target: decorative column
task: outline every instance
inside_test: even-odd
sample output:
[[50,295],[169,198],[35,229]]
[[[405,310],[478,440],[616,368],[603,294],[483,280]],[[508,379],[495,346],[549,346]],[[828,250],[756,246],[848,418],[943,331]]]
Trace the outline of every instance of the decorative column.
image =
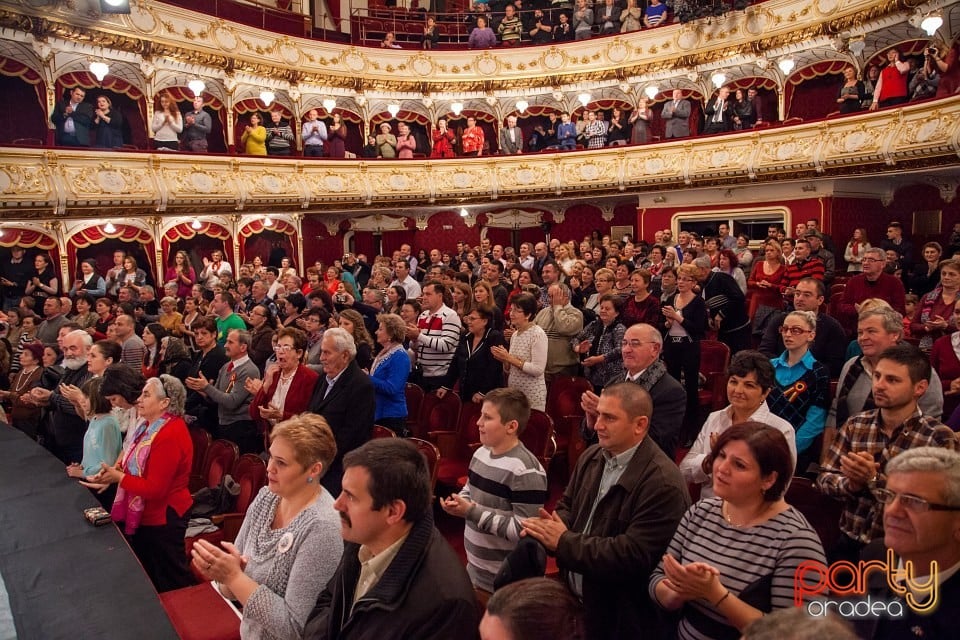
[[305,214],[300,213],[294,213],[292,217],[297,233],[297,243],[295,248],[296,254],[296,260],[295,264],[300,266],[303,270],[304,265],[303,240],[303,229],[302,222]]
[[70,289],[66,285],[70,282],[67,249],[66,235],[64,232],[64,226],[62,222],[58,220],[48,221],[43,223],[43,228],[56,239],[59,250],[60,282],[64,284],[64,289]]
[[155,86],[154,81],[156,69],[152,63],[144,59],[140,64],[140,69],[144,76],[145,82],[144,88],[145,92],[146,120],[145,124],[147,128],[148,140],[148,149],[152,146],[150,143],[154,137],[151,125],[155,109]]
[[293,113],[293,121],[289,122],[295,137],[296,149],[302,153],[303,149],[303,141],[298,127],[302,122],[302,95],[299,89],[295,87],[291,87],[287,93],[292,103]]
[[239,247],[239,231],[241,227],[240,223],[242,218],[239,214],[234,214],[228,217],[231,224],[230,233],[231,231],[231,236],[234,240],[231,254],[232,256],[232,264],[237,266],[237,271],[239,271],[240,262]]
[[233,110],[235,92],[238,86],[238,82],[231,76],[224,78],[224,86],[226,90],[225,103],[227,130],[227,145],[229,153],[233,154],[236,152],[235,137],[235,118]]
[[152,233],[154,238],[155,250],[155,260],[156,278],[155,282],[159,283],[157,298],[159,299],[163,297],[160,293],[162,290],[165,272],[165,266],[162,248],[162,239],[161,230],[163,218],[159,216],[152,216],[147,219],[147,223],[152,226]]

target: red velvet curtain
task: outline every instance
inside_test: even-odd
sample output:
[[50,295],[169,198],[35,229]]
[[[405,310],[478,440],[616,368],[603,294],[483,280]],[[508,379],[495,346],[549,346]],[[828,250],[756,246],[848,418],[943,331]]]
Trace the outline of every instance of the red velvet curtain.
[[0,57],[0,93],[4,98],[0,103],[0,142],[9,143],[18,138],[34,138],[42,142],[46,141],[48,128],[46,124],[45,84],[38,73],[17,60]]
[[279,243],[291,260],[296,261],[295,245],[296,241],[296,227],[285,220],[273,220],[272,227],[265,227],[262,220],[258,219],[247,223],[239,230],[237,240],[239,248],[239,253],[242,262],[251,262],[258,254],[266,265],[269,261],[270,253],[275,243]]
[[824,118],[832,112],[837,111],[836,97],[842,81],[842,72],[850,64],[844,61],[834,60],[832,61],[822,61],[795,71],[788,79],[785,86],[785,110],[787,117],[799,117],[805,120]]
[[140,90],[123,79],[108,74],[101,83],[88,71],[78,71],[64,74],[57,79],[55,89],[58,99],[63,99],[67,90],[79,86],[86,90],[87,94],[85,100],[95,106],[98,95],[107,95],[115,109],[120,112],[123,118],[123,138],[126,144],[130,144],[145,150],[148,144],[146,117],[146,98]]

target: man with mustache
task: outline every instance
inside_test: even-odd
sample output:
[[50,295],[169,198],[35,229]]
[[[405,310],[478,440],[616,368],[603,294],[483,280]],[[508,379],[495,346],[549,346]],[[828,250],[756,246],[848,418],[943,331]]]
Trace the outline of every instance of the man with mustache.
[[305,639],[370,638],[393,640],[412,638],[427,640],[471,639],[477,636],[478,617],[476,599],[469,578],[459,559],[433,525],[430,476],[425,459],[411,442],[398,438],[372,440],[343,456],[342,490],[333,507],[340,513],[344,551],[340,565],[322,593],[304,628]]

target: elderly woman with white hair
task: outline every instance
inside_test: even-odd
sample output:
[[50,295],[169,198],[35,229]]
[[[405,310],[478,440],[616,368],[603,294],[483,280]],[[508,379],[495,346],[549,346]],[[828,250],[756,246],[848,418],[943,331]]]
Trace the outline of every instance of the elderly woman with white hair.
[[183,548],[183,541],[192,500],[188,487],[193,455],[193,446],[183,415],[186,393],[184,386],[178,379],[168,375],[147,379],[137,403],[140,420],[130,444],[113,467],[102,463],[100,472],[87,478],[85,485],[95,488],[117,483],[117,494],[111,513],[113,520],[122,524],[122,529],[139,560],[159,592],[191,585],[195,582],[189,570]]

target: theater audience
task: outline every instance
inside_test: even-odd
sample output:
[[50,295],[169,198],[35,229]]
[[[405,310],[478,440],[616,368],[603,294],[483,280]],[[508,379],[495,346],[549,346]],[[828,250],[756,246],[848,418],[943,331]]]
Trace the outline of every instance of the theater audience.
[[376,408],[374,418],[376,424],[390,429],[398,436],[405,437],[410,434],[407,426],[408,410],[406,399],[406,386],[411,367],[409,357],[403,346],[406,335],[406,324],[402,318],[395,314],[382,314],[377,317],[379,325],[375,335],[380,348],[369,369],[370,379],[374,387]]
[[287,327],[277,332],[276,344],[273,348],[275,355],[275,362],[267,366],[263,380],[251,377],[244,383],[248,392],[254,395],[249,407],[250,418],[257,424],[257,432],[269,435],[274,425],[306,411],[319,375],[303,363],[306,349],[306,335],[298,329]]
[[223,596],[241,603],[243,610],[240,633],[244,640],[302,636],[305,624],[321,592],[337,569],[343,549],[340,533],[341,520],[334,508],[334,498],[319,482],[337,452],[333,435],[323,417],[305,413],[280,421],[271,432],[267,471],[268,485],[262,488],[249,507],[235,542],[218,547],[200,538],[192,548],[193,565],[206,579],[213,580]]
[[939,263],[940,282],[932,291],[921,298],[916,312],[910,325],[911,336],[920,338],[919,347],[924,351],[929,352],[935,340],[952,332],[957,328],[956,318],[953,312],[960,290],[960,260],[950,259]]
[[624,339],[626,328],[622,320],[623,300],[615,294],[607,294],[602,297],[598,310],[598,317],[575,336],[570,342],[574,352],[579,353],[586,378],[593,384],[594,390],[598,394],[608,381],[623,374],[623,365],[621,353],[621,344]]

